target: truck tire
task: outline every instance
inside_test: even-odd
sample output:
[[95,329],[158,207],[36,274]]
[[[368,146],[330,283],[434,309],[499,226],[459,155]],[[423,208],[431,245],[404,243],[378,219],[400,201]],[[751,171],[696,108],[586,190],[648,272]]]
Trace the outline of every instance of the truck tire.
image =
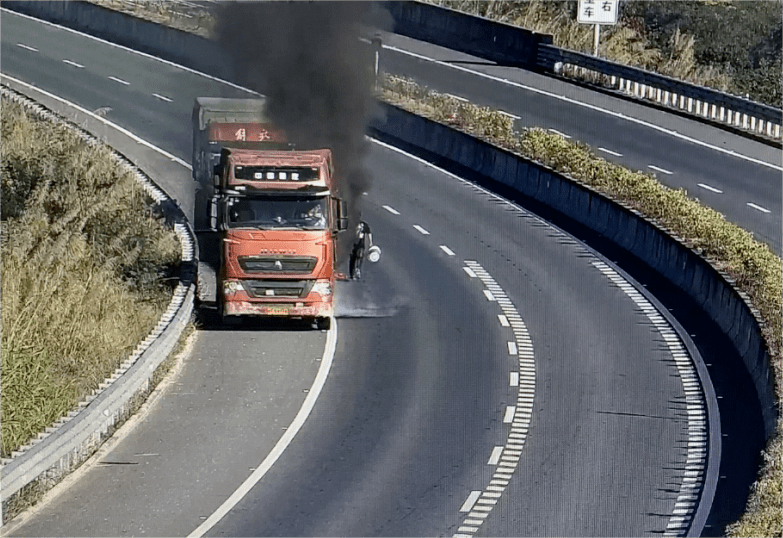
[[323,317],[319,318],[316,318],[316,326],[318,330],[329,330],[331,326],[331,318],[329,317]]

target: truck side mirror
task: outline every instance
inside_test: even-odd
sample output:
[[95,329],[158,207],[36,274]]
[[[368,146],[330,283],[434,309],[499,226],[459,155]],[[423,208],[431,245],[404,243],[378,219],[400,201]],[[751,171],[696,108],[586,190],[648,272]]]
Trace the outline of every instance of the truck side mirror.
[[214,166],[213,173],[213,181],[214,185],[216,188],[220,186],[221,171],[221,166],[222,165],[218,164]]
[[218,196],[213,196],[209,201],[209,226],[210,230],[214,232],[218,231]]
[[343,231],[348,229],[348,216],[347,205],[345,201],[340,199],[336,199],[338,204],[337,208],[338,212],[337,219],[337,227],[338,231]]

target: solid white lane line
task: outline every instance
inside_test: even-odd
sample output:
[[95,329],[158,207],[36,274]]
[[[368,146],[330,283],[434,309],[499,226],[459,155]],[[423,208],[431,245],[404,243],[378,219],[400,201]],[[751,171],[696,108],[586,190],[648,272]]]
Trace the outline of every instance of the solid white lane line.
[[748,202],[747,205],[752,208],[762,212],[765,213],[770,213],[771,211],[765,208],[750,202]]
[[337,329],[336,320],[333,320],[331,327],[327,334],[327,339],[319,370],[303,404],[296,416],[272,450],[256,469],[224,503],[188,536],[188,538],[199,538],[205,534],[227,514],[263,477],[287,448],[303,425],[313,409],[327,378],[331,366],[334,358],[337,340]]
[[497,465],[500,459],[501,455],[503,451],[503,446],[495,446],[492,451],[491,455],[488,462],[489,465]]
[[17,43],[17,47],[18,46],[24,49],[34,52],[39,52],[38,49],[35,48],[21,43]]
[[716,193],[721,194],[724,192],[723,191],[703,183],[696,184],[700,187],[713,192]]
[[672,175],[674,173],[672,172],[667,170],[656,166],[654,165],[648,165],[648,168],[668,175]]
[[481,491],[475,490],[470,493],[468,497],[460,509],[460,512],[470,512],[481,494]]
[[622,154],[605,148],[599,147],[598,146],[598,150],[617,157],[621,157],[623,156]]
[[447,255],[451,256],[455,256],[455,254],[448,246],[444,245],[440,245],[440,247]]
[[499,314],[498,316],[501,326],[505,327],[509,327],[510,325],[507,316],[502,314]]
[[400,212],[399,212],[393,208],[387,205],[383,205],[385,206],[381,206],[389,212],[395,215],[400,215]]
[[94,119],[117,130],[140,144],[161,154],[173,161],[191,170],[193,169],[190,164],[143,139],[114,123],[105,119],[101,116],[79,106],[60,97],[38,88],[32,85],[19,80],[6,74],[2,74],[0,78],[6,78],[17,84],[24,86],[50,98],[54,99],[71,107],[84,114],[88,115]]
[[463,270],[467,273],[469,277],[474,278],[478,277],[477,276],[475,272],[470,268],[468,267],[463,267]]
[[125,85],[130,85],[130,83],[128,82],[113,76],[108,76],[109,79],[122,84]]
[[420,226],[421,225],[415,224],[417,225],[413,225],[413,228],[420,232],[420,233],[424,235],[428,235],[430,234],[427,230]]
[[84,68],[84,66],[73,61],[66,59],[62,61],[64,62],[63,63],[79,68]]
[[167,102],[172,102],[172,99],[169,98],[165,96],[155,93],[152,94],[152,95],[159,99],[160,99]]
[[389,45],[382,45],[387,49],[414,57],[446,67],[498,82],[575,105],[618,118],[661,132],[670,136],[696,144],[721,153],[734,156],[738,158],[777,170],[783,171],[783,167],[716,146],[649,122],[607,109],[580,101],[541,89],[515,82],[499,77],[472,70],[456,64],[438,60]]
[[496,301],[496,299],[492,293],[488,290],[484,289],[483,292],[486,297],[488,301]]
[[547,130],[549,131],[567,139],[573,138],[571,136],[551,128]]
[[515,413],[516,409],[515,406],[507,406],[504,416],[503,421],[505,423],[511,423],[513,420]]

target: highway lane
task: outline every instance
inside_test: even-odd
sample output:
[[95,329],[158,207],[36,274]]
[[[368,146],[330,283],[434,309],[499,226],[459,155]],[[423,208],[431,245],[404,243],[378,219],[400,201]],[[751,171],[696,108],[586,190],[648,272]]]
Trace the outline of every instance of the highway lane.
[[[497,310],[457,261],[477,260],[496,278],[530,326],[537,366],[536,405],[530,443],[523,453],[526,480],[518,494],[552,501],[528,520],[560,534],[590,534],[596,528],[588,517],[582,525],[570,518],[572,502],[604,520],[615,519],[618,534],[640,534],[664,528],[675,498],[660,491],[682,471],[683,455],[680,436],[686,428],[678,418],[674,404],[681,390],[652,331],[632,302],[590,265],[588,253],[513,208],[500,208],[496,199],[388,150],[374,147],[370,159],[380,171],[365,205],[379,242],[385,246],[384,263],[369,277],[375,306],[388,303],[388,293],[404,299],[394,316],[344,320],[345,334],[337,353],[334,372],[314,413],[325,419],[310,421],[269,476],[243,503],[261,503],[256,496],[278,491],[279,509],[306,511],[283,522],[310,521],[336,533],[359,534],[371,527],[393,534],[418,535],[456,531],[460,507],[471,492],[486,487],[491,450],[504,439],[504,406],[508,403],[510,366]],[[50,89],[89,108],[111,107],[106,115],[182,158],[189,159],[189,117],[194,95],[228,95],[235,91],[153,62],[142,63],[144,89],[134,101],[121,92],[124,85],[91,71],[89,62],[75,54],[83,47],[117,69],[113,76],[131,82],[138,79],[127,54],[115,48],[80,44],[76,35],[50,35],[33,44],[43,53],[48,38],[56,46],[44,71],[15,57],[15,44],[7,42],[7,18],[3,16],[4,71]],[[222,468],[206,461],[206,476],[195,472],[136,476],[136,490],[176,498],[188,494],[188,506],[169,503],[181,512],[175,532],[158,517],[144,524],[152,505],[127,492],[128,474],[109,494],[103,486],[73,486],[56,502],[78,502],[81,508],[67,529],[58,518],[67,505],[51,503],[14,535],[139,533],[178,534],[231,489],[225,485],[213,488],[211,480]],[[636,394],[633,411],[662,417],[657,443],[648,446],[649,427],[633,422],[596,436],[596,429],[631,390]],[[617,504],[600,504],[593,492],[610,487],[605,476],[589,465],[602,453],[629,485],[630,493]],[[339,511],[326,513],[318,502],[294,508],[281,492],[306,490],[314,468],[318,484],[332,484],[328,498]],[[222,349],[245,354],[233,332],[221,338],[206,331],[194,356],[217,357]],[[208,420],[196,420],[185,437],[196,453],[213,453],[216,440]],[[238,449],[263,457],[264,450],[257,438],[263,428],[248,430],[244,419],[224,461],[230,461]],[[262,375],[251,367],[256,346],[288,345],[288,338],[250,346],[245,368],[231,381],[214,381],[222,393],[247,394],[235,385],[245,375]],[[182,387],[194,391],[192,407],[223,416],[208,400],[210,392],[198,390],[204,373],[196,371]],[[139,426],[142,435],[169,445],[170,416],[160,413],[165,426],[150,420]],[[630,438],[638,451],[641,446],[654,473],[617,454]],[[256,530],[255,510],[240,510],[221,524]],[[513,495],[486,522],[505,521],[523,497]],[[237,482],[247,466],[244,458],[227,481]],[[363,500],[363,512],[346,513],[357,499]],[[141,99],[153,92],[170,97],[170,101]],[[356,457],[339,464],[346,444]],[[583,476],[584,489],[573,489],[573,476]],[[84,68],[61,62],[65,52]],[[456,253],[453,257],[439,247],[441,240]],[[34,26],[24,32],[28,40],[37,34]],[[528,534],[520,521],[513,533]],[[553,481],[552,464],[563,472]],[[154,109],[154,123],[144,110]],[[447,468],[446,487],[439,489]],[[179,462],[193,470],[190,459]],[[176,87],[179,92],[158,93]]]
[[[683,188],[692,196],[725,215],[727,219],[752,232],[780,255],[781,251],[783,184],[781,180],[781,150],[729,132],[612,96],[587,91],[566,82],[523,70],[493,66],[478,58],[392,34],[383,34],[385,47],[381,53],[380,70],[409,77],[434,90],[452,94],[483,106],[490,106],[517,116],[516,124],[519,128],[533,126],[550,129],[590,145],[598,155],[633,169],[654,173],[662,184],[675,188]],[[628,118],[655,125],[657,129],[632,121]],[[748,160],[726,153],[732,151],[753,160]],[[564,98],[589,105],[580,106]],[[749,203],[759,206],[768,212],[752,207]]]
[[[500,388],[508,383],[508,353],[496,346],[498,323],[488,324],[480,312],[488,310],[490,319],[501,311],[481,295],[481,285],[461,271],[464,259],[477,260],[491,271],[527,324],[535,350],[536,374],[535,404],[529,437],[510,487],[516,494],[501,497],[482,529],[481,535],[645,535],[664,531],[676,496],[668,486],[677,482],[686,457],[683,434],[688,430],[679,412],[683,390],[664,350],[642,312],[591,265],[594,259],[587,251],[521,210],[415,162],[397,162],[392,154],[373,150],[372,159],[379,169],[395,171],[393,179],[377,179],[366,206],[379,244],[384,245],[384,262],[368,275],[371,289],[392,289],[396,297],[404,297],[405,313],[378,324],[375,320],[342,320],[338,356],[350,357],[352,368],[338,362],[319,402],[320,417],[344,416],[345,424],[334,431],[331,418],[311,421],[276,466],[208,536],[264,535],[444,535],[459,531],[455,513],[470,491],[479,491],[489,483],[491,448],[502,444],[509,425],[502,424],[504,406],[514,400]],[[401,380],[404,369],[422,369],[426,372]],[[473,409],[484,407],[484,433]],[[422,345],[409,347],[408,340],[432,337]],[[357,395],[373,394],[368,402],[355,405]],[[416,224],[430,233],[405,233]],[[438,407],[437,415],[424,403],[431,398]],[[384,410],[397,406],[403,407],[390,418]],[[379,476],[397,478],[392,482],[374,480]],[[355,389],[371,383],[372,391]],[[453,258],[440,245],[454,252]]]

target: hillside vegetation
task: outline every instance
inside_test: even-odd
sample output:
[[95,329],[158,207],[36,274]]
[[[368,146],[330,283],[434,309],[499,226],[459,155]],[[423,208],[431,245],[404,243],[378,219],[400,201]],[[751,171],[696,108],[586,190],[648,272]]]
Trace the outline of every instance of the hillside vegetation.
[[26,112],[20,105],[3,97],[1,115],[2,154],[0,175],[1,191],[0,263],[2,292],[1,367],[2,457],[6,457],[70,410],[109,376],[155,325],[170,301],[173,281],[166,280],[177,268],[181,250],[175,234],[150,214],[150,201],[131,173],[121,170],[106,147],[89,144],[64,125],[53,123]]
[[[782,0],[753,0],[745,1],[621,1],[618,25],[602,27],[598,56],[624,64],[639,67],[700,85],[711,87],[781,108],[783,78],[781,68],[783,61]],[[482,1],[470,0],[424,0],[431,3],[552,35],[556,46],[592,54],[593,42],[593,27],[576,22],[577,1],[545,0]]]

